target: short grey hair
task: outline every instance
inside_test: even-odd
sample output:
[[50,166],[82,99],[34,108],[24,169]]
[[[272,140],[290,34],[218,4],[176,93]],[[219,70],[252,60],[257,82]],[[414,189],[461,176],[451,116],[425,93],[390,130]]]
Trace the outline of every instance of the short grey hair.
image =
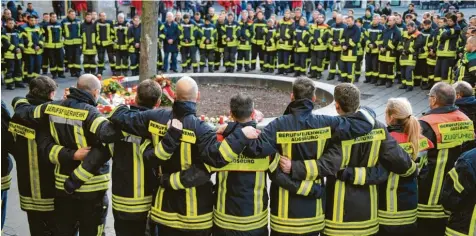
[[463,97],[468,97],[473,96],[473,90],[471,86],[468,82],[464,81],[459,81],[452,85],[452,86],[455,90],[456,94],[460,94]]
[[431,89],[429,94],[430,96],[434,96],[436,100],[436,103],[441,106],[446,106],[453,105],[455,104],[456,96],[456,92],[454,88],[450,85],[448,83],[442,82],[437,82]]
[[308,78],[297,78],[293,83],[293,95],[295,100],[304,99],[312,99],[315,95],[316,86],[312,80]]
[[125,19],[125,17],[124,13],[119,13],[117,16],[117,18],[121,18]]

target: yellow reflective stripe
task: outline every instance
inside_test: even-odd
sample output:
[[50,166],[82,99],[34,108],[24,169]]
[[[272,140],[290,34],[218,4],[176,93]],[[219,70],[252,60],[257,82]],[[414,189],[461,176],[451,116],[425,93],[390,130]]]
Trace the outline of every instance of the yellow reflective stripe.
[[36,119],[41,118],[41,109],[43,104],[42,104],[38,106],[37,106],[34,111],[34,118]]
[[86,110],[76,109],[62,106],[60,105],[48,104],[45,111],[46,114],[64,118],[67,119],[74,120],[78,120],[82,121],[86,120],[87,117],[90,111]]
[[272,174],[275,171],[278,166],[279,160],[280,160],[280,156],[278,152],[277,154],[276,152],[275,157],[274,159],[269,166],[269,170]]
[[445,234],[447,236],[469,236],[472,234],[464,234],[452,229],[448,227],[446,227]]
[[317,142],[318,147],[317,154],[317,159],[318,159],[322,156],[324,149],[327,139],[319,139]]
[[265,189],[266,183],[266,176],[264,172],[256,172],[255,177],[255,181],[254,192],[253,197],[254,195],[254,214],[257,215],[263,212],[263,208],[265,208],[268,206],[263,206],[263,193]]
[[140,146],[134,142],[133,147],[133,159],[134,181],[134,197],[136,198],[140,198],[144,196],[145,195],[144,178],[144,164]]
[[345,182],[338,180],[336,180],[334,194],[333,215],[332,220],[335,222],[343,222],[344,209],[345,189]]
[[60,144],[58,136],[56,129],[55,124],[54,122],[50,121],[50,132],[52,136],[55,141],[56,144]]
[[378,217],[378,198],[377,185],[371,185],[369,186],[370,194],[370,199],[371,215],[371,219],[377,219]]
[[40,179],[38,154],[37,145],[35,141],[36,140],[28,140],[28,145],[29,163],[30,183],[31,193],[33,198],[41,198],[41,190]]
[[97,129],[103,122],[108,121],[105,117],[100,116],[96,118],[95,118],[90,127],[90,132],[94,134],[96,134]]
[[306,171],[306,175],[305,180],[313,180],[317,179],[319,173],[318,172],[317,160],[313,159],[309,160],[305,160],[304,163]]
[[135,198],[125,197],[113,194],[112,196],[112,200],[117,203],[121,204],[130,205],[136,205],[147,204],[152,202],[152,196],[147,196],[139,198]]
[[265,214],[254,215],[250,217],[256,218],[255,217],[259,216],[258,220],[251,221],[245,217],[238,217],[229,215],[221,214],[221,215],[225,216],[223,220],[222,217],[215,214],[213,220],[216,226],[220,227],[220,228],[239,231],[249,231],[257,229],[264,227],[268,224],[268,219],[267,215],[268,211],[263,211]]
[[64,146],[54,145],[50,151],[49,155],[49,159],[51,163],[55,164],[59,164],[59,153],[63,147]]
[[458,172],[457,174],[455,167],[448,172],[448,173],[451,178],[453,181],[453,183],[454,189],[460,193],[464,190],[464,188],[459,181]]
[[443,149],[438,151],[437,161],[433,178],[432,185],[428,201],[428,205],[436,205],[438,202],[442,186],[445,173],[444,174],[446,164],[448,157],[448,149]]
[[48,205],[37,205],[26,203],[20,202],[21,209],[27,211],[36,211],[45,212],[54,211],[54,204]]
[[23,98],[24,99],[21,99],[17,100],[13,106],[14,111],[15,110],[17,105],[22,104],[20,103],[24,103],[29,104],[28,100]]
[[397,212],[398,207],[397,205],[398,195],[397,197],[397,192],[399,180],[399,175],[396,174],[392,172],[389,175],[387,182],[386,195],[386,202],[387,208],[386,206],[387,211],[392,212]]
[[327,227],[327,222],[329,221],[326,221],[326,228],[324,229],[324,233],[327,235],[372,235],[376,234],[379,230],[378,224],[370,228],[364,229],[331,229]]
[[446,218],[449,216],[448,215],[445,211],[442,205],[427,205],[418,203],[418,210],[417,214],[418,218]]
[[256,223],[260,221],[264,218],[265,218],[267,222],[268,215],[268,209],[267,209],[256,214],[249,216],[237,216],[231,215],[224,213],[219,212],[215,210],[214,213],[214,218],[218,218],[224,221],[231,222],[239,224],[247,224]]
[[[87,184],[92,184],[105,182],[109,181],[110,177],[110,175],[108,172],[107,174],[97,175],[90,178],[86,183]],[[55,175],[56,181],[62,182],[64,183],[69,176],[61,174],[58,172],[56,172]]]
[[313,183],[313,181],[303,180],[300,185],[299,189],[297,190],[297,194],[301,195],[306,196],[308,195],[312,187]]
[[90,173],[83,168],[81,163],[76,169],[75,169],[73,173],[81,180],[84,182],[88,181],[88,180],[94,176],[92,173]]
[[175,172],[170,175],[170,184],[171,186],[174,190],[185,189],[185,188],[181,182],[180,179],[180,172]]
[[352,145],[346,144],[343,143],[342,148],[342,155],[343,159],[341,165],[341,169],[344,169],[348,164],[350,160],[350,156],[352,147]]
[[173,153],[168,153],[165,151],[161,142],[159,142],[159,144],[154,147],[154,153],[156,157],[160,159],[165,161],[170,159]]
[[1,190],[4,190],[10,188],[12,177],[9,173],[7,176],[5,176],[1,177]]
[[182,215],[178,213],[172,213],[163,211],[158,209],[154,207],[154,208],[151,209],[151,213],[154,215],[160,216],[160,218],[168,219],[165,221],[178,221],[184,223],[188,223],[192,224],[207,221],[211,221],[206,223],[212,223],[213,213],[213,212],[206,213],[201,215],[191,216]]
[[324,214],[316,217],[306,218],[281,218],[275,215],[271,215],[270,220],[271,224],[271,228],[276,231],[283,233],[294,234],[304,234],[319,231],[324,228]]
[[[196,216],[198,215],[197,208],[197,204],[196,187],[191,187],[193,188],[189,188],[185,189],[186,195],[186,202],[187,216]],[[188,169],[192,165],[191,148],[191,143],[185,142],[181,142],[181,169],[184,170]]]
[[366,228],[376,226],[378,226],[378,219],[369,219],[371,220],[362,221],[342,222],[337,222],[330,220],[325,220],[325,223],[326,227],[336,228],[341,229],[351,229]]
[[111,156],[114,156],[114,143],[111,143],[107,145],[110,152]]
[[[109,186],[109,183],[107,182],[103,182],[105,183],[99,183],[87,185],[82,185],[78,190],[77,188],[76,192],[94,192],[98,191],[107,190]],[[60,183],[61,182],[55,182],[55,185],[56,189],[63,190],[64,192],[64,182]]]
[[413,174],[416,170],[417,166],[415,162],[413,160],[411,166],[407,171],[407,172],[401,175],[403,177],[407,177]]
[[218,175],[218,191],[217,200],[216,211],[220,213],[225,213],[225,203],[227,188],[227,182],[228,172],[224,171],[226,172],[219,172]]
[[407,218],[415,216],[416,218],[417,213],[417,209],[413,209],[411,210],[401,211],[397,211],[393,212],[380,210],[378,212],[378,216],[381,218]]
[[151,202],[147,203],[143,205],[124,205],[113,201],[112,206],[114,210],[120,211],[128,213],[133,213],[148,212],[151,208]]
[[[288,219],[288,213],[289,195],[289,191],[283,188],[279,187],[278,194],[278,217],[286,219],[287,217]],[[290,143],[285,143],[283,144],[282,145],[282,149],[283,155],[289,158],[290,159],[292,159],[292,144]]]
[[231,162],[238,157],[238,154],[234,153],[230,146],[229,145],[226,140],[223,140],[221,144],[220,143],[219,151],[220,153],[227,162]]
[[103,234],[104,228],[104,224],[102,224],[98,226],[98,232],[97,236],[102,236]]
[[365,185],[366,177],[366,168],[364,167],[356,167],[354,168],[355,174],[355,176],[353,184],[356,185]]
[[369,158],[367,167],[374,167],[377,163],[379,155],[379,151],[381,142],[380,140],[375,140],[377,141],[372,141],[372,144],[370,152],[370,156]]
[[143,143],[140,146],[140,154],[142,157],[147,147],[151,144],[151,140],[149,139],[145,139]]

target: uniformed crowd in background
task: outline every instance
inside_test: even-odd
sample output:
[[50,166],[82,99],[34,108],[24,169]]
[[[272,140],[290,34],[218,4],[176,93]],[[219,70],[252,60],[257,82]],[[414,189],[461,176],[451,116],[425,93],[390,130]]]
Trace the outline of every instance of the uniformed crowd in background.
[[[104,229],[108,208],[112,206],[115,234],[120,236],[157,235],[242,235],[265,236],[270,234],[280,236],[303,235],[419,235],[438,236],[443,235],[474,236],[476,227],[476,146],[474,128],[476,117],[476,102],[471,85],[463,81],[450,85],[444,82],[437,82],[429,92],[430,110],[419,119],[412,115],[412,106],[406,98],[390,98],[384,111],[387,125],[377,121],[373,110],[360,106],[360,90],[352,83],[340,83],[334,90],[335,107],[339,116],[313,115],[316,87],[312,79],[300,77],[293,82],[291,100],[283,115],[270,122],[260,131],[256,129],[253,98],[241,92],[231,96],[229,105],[232,121],[215,130],[195,115],[199,91],[196,81],[186,75],[176,82],[176,99],[171,109],[158,109],[162,90],[155,80],[144,80],[138,86],[135,106],[119,105],[106,119],[95,107],[100,96],[101,82],[93,74],[83,74],[62,100],[53,100],[57,89],[55,81],[46,76],[39,76],[30,82],[29,91],[25,98],[17,97],[12,102],[14,113],[12,118],[2,101],[2,227],[7,209],[7,193],[11,183],[12,155],[15,160],[21,209],[26,212],[31,235],[77,235],[105,235]],[[106,195],[112,178],[112,205]],[[215,185],[209,180],[215,172]],[[8,211],[17,210],[8,205]]]
[[[475,86],[475,52],[465,47],[469,37],[476,36],[476,16],[470,16],[468,24],[463,13],[449,7],[445,15],[427,12],[419,18],[412,3],[402,15],[386,8],[375,13],[372,7],[367,8],[363,17],[355,19],[352,8],[344,15],[337,10],[332,11],[332,18],[326,21],[325,11],[319,2],[312,14],[297,7],[292,10],[283,10],[283,19],[278,19],[273,9],[268,6],[274,4],[271,0],[255,7],[251,4],[237,16],[231,12],[223,11],[217,15],[211,6],[207,12],[183,13],[179,11],[162,13],[164,21],[158,21],[158,40],[157,71],[178,72],[177,58],[180,53],[182,72],[214,72],[224,67],[226,72],[255,71],[259,63],[260,72],[283,74],[306,75],[314,79],[321,79],[324,71],[328,70],[327,80],[337,79],[342,82],[357,82],[362,75],[367,83],[389,87],[398,81],[400,88],[410,91],[416,86],[429,90],[435,82],[466,81]],[[50,71],[54,79],[64,77],[65,70],[78,78],[82,70],[86,73],[102,74],[105,69],[106,54],[113,75],[127,75],[129,70],[134,75],[138,75],[141,30],[140,19],[137,15],[130,22],[126,21],[124,14],[120,13],[115,20],[109,20],[105,13],[86,13],[82,22],[78,19],[74,10],[69,10],[66,18],[60,21],[55,13],[43,14],[43,21],[38,23],[38,14],[24,12],[24,21],[15,23],[9,9],[4,9],[2,21],[2,50],[7,88],[22,87],[37,75]],[[365,61],[365,75],[361,73]]]

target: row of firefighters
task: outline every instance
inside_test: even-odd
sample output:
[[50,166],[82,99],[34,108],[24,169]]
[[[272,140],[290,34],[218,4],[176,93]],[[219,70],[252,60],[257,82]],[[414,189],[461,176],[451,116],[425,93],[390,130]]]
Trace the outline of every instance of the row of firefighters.
[[[416,165],[416,155],[402,127],[387,131],[385,125],[376,121],[373,112],[363,107],[350,115],[334,117],[312,115],[313,105],[311,98],[297,98],[289,104],[284,115],[268,125],[256,140],[248,139],[241,127],[257,125],[253,121],[229,123],[220,139],[212,128],[195,116],[196,102],[177,100],[171,109],[152,109],[154,105],[145,105],[146,99],[159,91],[159,85],[147,79],[138,86],[139,106],[118,106],[106,119],[95,107],[97,93],[78,81],[78,88],[72,87],[66,99],[57,101],[32,95],[36,92],[32,89],[26,98],[16,98],[11,102],[15,112],[11,121],[2,128],[2,158],[8,158],[7,152],[13,153],[16,161],[21,209],[27,212],[30,224],[44,230],[54,210],[60,235],[72,235],[79,225],[81,235],[103,235],[105,217],[108,203],[105,193],[109,187],[109,160],[112,155],[112,205],[117,235],[143,235],[148,218],[158,225],[161,235],[209,235],[213,227],[218,230],[213,235],[268,235],[268,220],[273,235],[356,235],[373,235],[380,231],[384,235],[404,235],[415,230],[416,223],[431,235],[474,235],[476,217],[474,179],[468,169],[475,159],[475,149],[468,153],[462,169],[454,168],[454,163],[461,154],[464,141],[474,141],[474,127],[472,121],[453,105],[435,109],[420,119],[426,124],[419,142],[419,150],[425,151]],[[11,164],[2,160],[2,191],[9,189]],[[286,174],[279,165],[283,155],[291,159],[292,165],[290,174]],[[75,158],[76,151],[86,147],[92,148],[83,162]],[[168,124],[173,117],[183,121],[183,130]],[[8,111],[2,105],[2,126],[6,123]],[[216,171],[217,185],[211,184],[210,177]],[[269,209],[267,177],[271,178]],[[292,91],[307,88],[301,84]],[[238,117],[243,114],[231,114]]]
[[[428,19],[419,26],[409,22],[397,25],[392,16],[384,27],[378,18],[370,19],[363,18],[355,20],[350,16],[344,21],[338,19],[331,25],[324,23],[324,15],[320,15],[315,21],[308,24],[303,16],[299,20],[290,19],[288,10],[278,24],[272,20],[265,20],[262,12],[258,12],[255,21],[245,19],[237,23],[233,14],[214,16],[207,15],[203,21],[198,13],[191,18],[187,13],[181,22],[174,22],[172,16],[165,23],[158,22],[158,42],[157,70],[169,71],[169,55],[171,59],[171,69],[177,73],[177,53],[181,53],[183,73],[193,68],[193,72],[203,72],[206,66],[209,72],[214,72],[223,64],[227,72],[255,70],[258,63],[262,72],[273,72],[277,69],[279,75],[295,72],[297,76],[309,73],[309,77],[319,79],[327,68],[329,72],[328,80],[333,80],[337,75],[341,82],[357,82],[361,74],[362,63],[365,55],[365,82],[391,87],[396,77],[402,83],[402,87],[411,90],[413,86],[422,84],[422,88],[429,89],[434,82],[460,80],[466,80],[474,86],[474,80],[468,71],[471,66],[475,66],[476,61],[470,62],[465,55],[457,62],[457,54],[464,52],[464,41],[455,15],[440,19],[438,28]],[[88,13],[83,22],[75,18],[75,14],[72,10],[66,19],[59,23],[54,16],[49,22],[37,25],[35,15],[30,17],[29,23],[17,30],[9,22],[2,32],[2,58],[5,62],[7,88],[13,89],[15,81],[20,87],[23,80],[27,82],[39,74],[42,67],[45,74],[49,67],[54,78],[64,76],[64,68],[68,68],[72,76],[79,76],[81,69],[81,53],[83,57],[82,65],[85,73],[102,74],[105,68],[105,55],[107,54],[112,71],[116,74],[126,74],[130,69],[133,75],[138,75],[138,69],[141,35],[140,19],[135,16],[130,26],[123,18],[116,21],[106,20],[104,12],[96,22],[92,22],[91,17]],[[454,67],[461,68],[455,76],[453,72]]]

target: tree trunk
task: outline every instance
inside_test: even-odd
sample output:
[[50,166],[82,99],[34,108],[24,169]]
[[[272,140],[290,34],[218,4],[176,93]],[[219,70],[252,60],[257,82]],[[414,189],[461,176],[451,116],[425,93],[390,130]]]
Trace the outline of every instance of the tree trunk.
[[157,51],[158,35],[158,1],[143,1],[142,4],[141,27],[140,55],[139,72],[139,80],[142,81],[150,78],[156,74]]

